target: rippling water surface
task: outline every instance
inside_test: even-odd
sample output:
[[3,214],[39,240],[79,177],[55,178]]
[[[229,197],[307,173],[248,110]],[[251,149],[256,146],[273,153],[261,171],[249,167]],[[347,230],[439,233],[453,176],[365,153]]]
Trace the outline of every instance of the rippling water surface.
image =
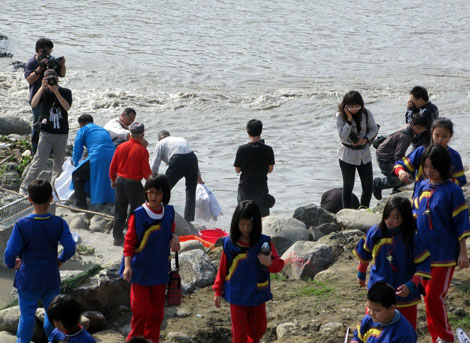
[[[322,191],[342,185],[336,153],[338,139],[333,118],[337,104],[344,93],[351,89],[358,89],[381,126],[381,133],[390,133],[403,124],[408,91],[417,84],[427,87],[442,116],[449,116],[457,124],[452,145],[460,151],[466,164],[470,154],[466,138],[470,133],[466,114],[469,107],[470,70],[468,60],[470,53],[468,26],[470,22],[470,2],[463,0],[449,2],[433,1],[329,1],[267,0],[211,1],[195,0],[149,1],[52,1],[32,2],[5,0],[0,3],[0,32],[9,38],[0,42],[0,47],[13,54],[13,58],[0,58],[0,115],[20,115],[30,120],[26,83],[20,71],[13,71],[10,62],[25,61],[34,54],[34,43],[41,35],[51,38],[55,44],[53,56],[66,56],[67,74],[61,83],[73,91],[74,102],[70,113],[72,125],[71,141],[77,128],[75,119],[83,112],[93,112],[97,124],[103,124],[127,106],[136,107],[138,120],[145,123],[152,157],[158,131],[164,129],[188,139],[199,158],[203,178],[214,191],[226,214],[217,224],[227,229],[235,203],[238,178],[234,171],[233,162],[237,146],[248,140],[244,128],[247,119],[256,118],[263,120],[265,142],[273,146],[277,164],[269,179],[270,192],[278,199],[272,213],[291,213],[296,207],[312,202],[319,203]],[[184,182],[179,182],[172,195],[172,201],[180,211],[184,203]],[[357,181],[355,192],[360,194],[360,185]]]

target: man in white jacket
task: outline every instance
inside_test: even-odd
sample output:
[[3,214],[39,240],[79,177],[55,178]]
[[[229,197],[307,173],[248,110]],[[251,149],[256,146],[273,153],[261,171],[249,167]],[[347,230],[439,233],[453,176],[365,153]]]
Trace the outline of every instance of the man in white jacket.
[[128,140],[130,136],[130,132],[129,127],[135,120],[136,114],[135,110],[131,108],[125,108],[123,112],[121,113],[120,117],[112,119],[105,124],[104,127],[109,133],[114,144],[116,146]]

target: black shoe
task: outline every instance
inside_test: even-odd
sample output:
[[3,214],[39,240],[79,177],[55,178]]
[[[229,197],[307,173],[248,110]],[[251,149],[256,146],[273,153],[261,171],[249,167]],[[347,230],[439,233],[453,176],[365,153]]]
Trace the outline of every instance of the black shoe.
[[382,190],[378,188],[374,187],[373,192],[374,197],[378,200],[381,200],[382,198],[382,194],[381,192]]
[[124,242],[124,237],[114,237],[113,244],[113,245],[118,246],[122,246]]

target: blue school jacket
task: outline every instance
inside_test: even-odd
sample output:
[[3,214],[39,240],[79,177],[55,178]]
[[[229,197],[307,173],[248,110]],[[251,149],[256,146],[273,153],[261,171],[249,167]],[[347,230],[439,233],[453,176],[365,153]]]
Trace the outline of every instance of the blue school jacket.
[[[174,207],[166,204],[163,208],[163,216],[159,219],[151,218],[156,215],[148,209],[145,204],[137,208],[134,212],[135,228],[139,244],[131,261],[132,272],[131,283],[148,286],[168,283],[169,279],[169,259],[170,247],[169,243],[172,237],[172,225],[174,218]],[[122,262],[120,272],[121,276],[124,269],[124,264]]]
[[396,310],[394,319],[389,323],[386,324],[374,322],[370,316],[366,315],[356,329],[353,338],[349,343],[417,343],[417,336],[415,331],[409,322]]
[[437,185],[432,184],[428,178],[420,182],[416,187],[413,201],[414,213],[419,233],[428,244],[428,248],[431,254],[431,266],[436,267],[455,266],[460,252],[459,242],[466,237],[470,236],[469,211],[461,188],[449,180]]
[[270,289],[270,273],[265,269],[263,269],[257,257],[261,247],[264,242],[270,242],[270,238],[265,235],[261,235],[261,237],[255,245],[248,247],[243,247],[232,243],[230,237],[225,237],[223,244],[224,252],[227,258],[228,267],[228,271],[225,279],[223,293],[224,299],[229,303],[242,306],[256,306],[272,299],[272,295]]
[[[377,282],[382,281],[392,285],[395,289],[411,280],[413,276],[417,275],[425,278],[430,278],[430,254],[424,240],[416,233],[412,244],[406,245],[403,239],[403,232],[399,231],[393,234],[382,235],[381,231],[378,225],[374,225],[367,231],[366,235],[362,237],[353,252],[358,257],[360,261],[368,263],[372,261],[374,263],[371,268],[368,285],[368,289]],[[405,307],[415,305],[420,302],[421,298],[418,291],[414,288],[407,297],[401,297],[397,296],[397,307]]]

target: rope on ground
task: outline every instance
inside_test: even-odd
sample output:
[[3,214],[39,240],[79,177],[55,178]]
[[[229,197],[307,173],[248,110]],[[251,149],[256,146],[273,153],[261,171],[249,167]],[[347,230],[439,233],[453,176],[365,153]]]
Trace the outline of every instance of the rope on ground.
[[[88,214],[98,215],[103,217],[106,219],[110,220],[114,220],[114,217],[106,214],[94,211],[77,208],[66,205],[60,204],[60,202],[69,201],[67,200],[58,200],[52,202],[58,207],[69,209],[70,211],[77,212],[90,213]],[[25,195],[22,194],[15,191],[4,188],[0,186],[0,190],[9,193],[24,197]]]

